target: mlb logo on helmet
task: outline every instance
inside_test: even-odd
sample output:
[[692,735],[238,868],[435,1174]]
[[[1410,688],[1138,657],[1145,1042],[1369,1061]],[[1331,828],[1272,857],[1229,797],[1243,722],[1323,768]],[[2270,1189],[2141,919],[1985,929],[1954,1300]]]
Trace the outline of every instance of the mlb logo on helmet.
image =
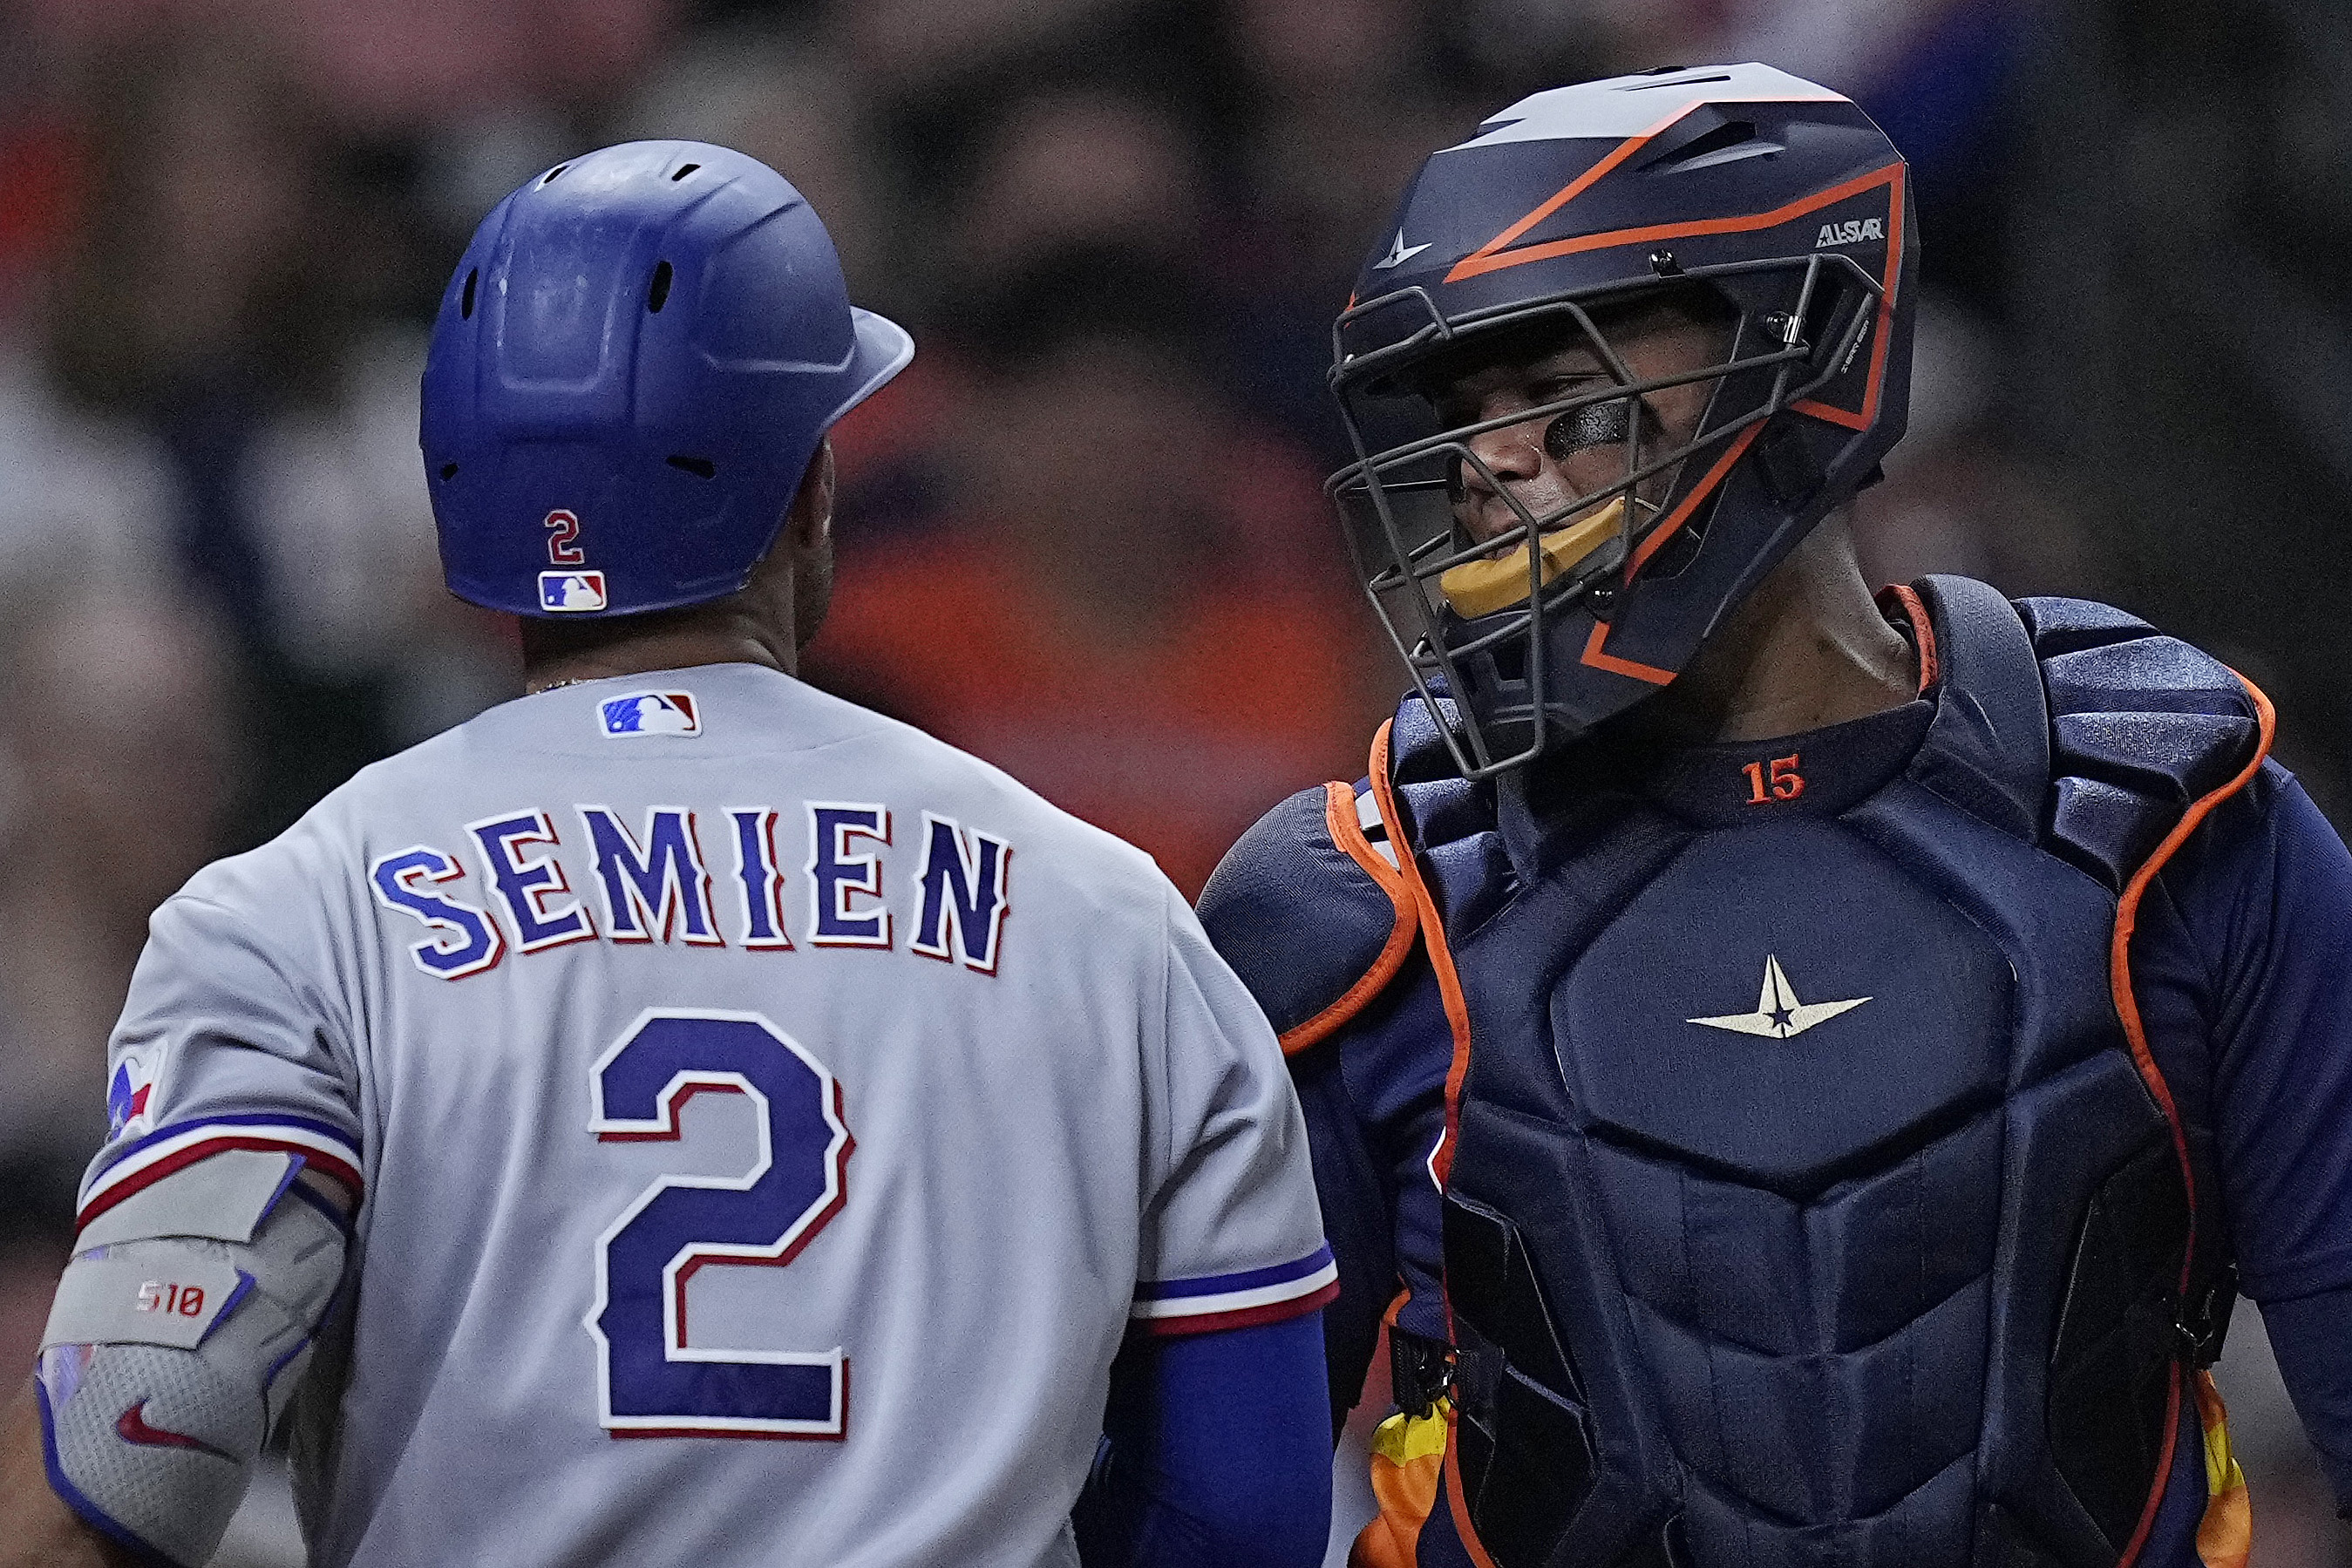
[[696,736],[702,732],[693,695],[677,691],[635,693],[605,700],[599,706],[602,733],[611,737],[647,735]]
[[539,574],[540,602],[542,610],[552,612],[602,611],[608,603],[604,575],[601,570],[574,571],[543,571]]

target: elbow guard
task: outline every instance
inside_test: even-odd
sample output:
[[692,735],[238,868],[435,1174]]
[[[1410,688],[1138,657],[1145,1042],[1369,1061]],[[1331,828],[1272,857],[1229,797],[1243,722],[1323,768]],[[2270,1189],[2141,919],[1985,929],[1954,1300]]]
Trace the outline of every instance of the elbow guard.
[[194,1568],[210,1558],[245,1491],[247,1471],[299,1384],[315,1335],[342,1278],[349,1227],[336,1207],[298,1181],[303,1160],[281,1151],[236,1150],[209,1156],[154,1182],[86,1224],[61,1280],[42,1343],[37,1381],[48,1479],[62,1499],[94,1527],[145,1558]]

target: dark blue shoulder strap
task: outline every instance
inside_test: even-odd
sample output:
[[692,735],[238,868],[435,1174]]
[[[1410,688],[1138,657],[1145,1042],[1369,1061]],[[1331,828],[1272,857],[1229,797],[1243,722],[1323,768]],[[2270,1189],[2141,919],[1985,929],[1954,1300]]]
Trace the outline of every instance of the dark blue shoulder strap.
[[1922,649],[1933,648],[1935,717],[1908,772],[1915,780],[1968,811],[2032,844],[2040,841],[2042,803],[2050,785],[2049,719],[2041,671],[2020,612],[1993,588],[1971,579],[1940,575],[1923,578],[1913,586],[1930,619]]
[[1449,930],[1473,929],[1505,902],[1517,884],[1506,845],[1498,831],[1496,786],[1464,779],[1440,728],[1454,720],[1454,702],[1441,693],[1433,706],[1415,694],[1405,696],[1393,721],[1391,782],[1401,821],[1394,825],[1398,841],[1418,852],[1433,898]]

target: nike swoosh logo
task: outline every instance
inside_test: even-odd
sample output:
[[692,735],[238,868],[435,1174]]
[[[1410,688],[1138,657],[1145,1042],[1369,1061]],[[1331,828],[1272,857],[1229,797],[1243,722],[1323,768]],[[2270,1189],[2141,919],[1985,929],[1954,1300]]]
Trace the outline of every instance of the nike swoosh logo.
[[232,1463],[239,1463],[234,1456],[214,1446],[186,1435],[154,1427],[146,1420],[144,1411],[147,1401],[143,1399],[123,1411],[115,1425],[118,1434],[127,1442],[142,1446],[188,1448],[212,1455]]

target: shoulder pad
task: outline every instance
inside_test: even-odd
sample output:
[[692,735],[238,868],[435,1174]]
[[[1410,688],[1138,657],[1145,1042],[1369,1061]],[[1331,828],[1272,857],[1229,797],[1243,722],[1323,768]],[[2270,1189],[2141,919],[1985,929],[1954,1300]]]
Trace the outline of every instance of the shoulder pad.
[[2244,772],[2264,745],[2258,698],[2250,686],[2221,662],[2122,612],[2084,601],[2032,597],[2017,602],[2041,665],[2051,712],[2053,779],[2047,841],[2050,848],[2119,893],[2194,804]]
[[1339,1029],[1382,989],[1403,964],[1418,931],[1417,906],[1393,856],[1369,789],[1334,783],[1296,794],[1265,815],[1239,840],[1210,876],[1197,909],[1211,941],[1268,1015],[1286,1052],[1301,1051]]

